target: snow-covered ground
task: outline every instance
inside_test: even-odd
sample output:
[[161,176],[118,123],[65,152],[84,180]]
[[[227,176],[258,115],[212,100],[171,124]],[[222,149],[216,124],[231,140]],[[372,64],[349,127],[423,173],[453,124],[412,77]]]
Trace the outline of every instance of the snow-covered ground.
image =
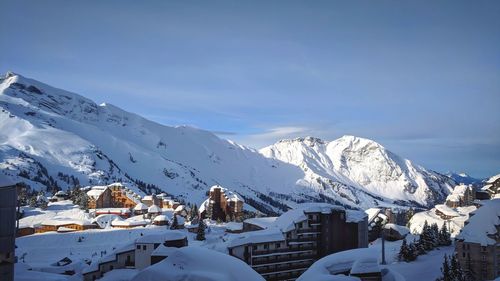
[[460,231],[464,226],[465,222],[469,217],[469,213],[477,209],[475,206],[468,206],[466,207],[459,207],[452,210],[459,216],[446,220],[442,219],[439,215],[436,214],[436,208],[414,214],[409,222],[410,228],[411,233],[420,233],[426,220],[429,225],[436,223],[440,229],[445,222],[450,232],[452,237],[458,235]]

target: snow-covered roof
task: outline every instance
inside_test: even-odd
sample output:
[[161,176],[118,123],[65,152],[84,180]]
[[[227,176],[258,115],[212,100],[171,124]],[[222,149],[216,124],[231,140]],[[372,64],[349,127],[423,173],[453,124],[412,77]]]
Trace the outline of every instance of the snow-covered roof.
[[162,211],[159,207],[159,206],[152,204],[154,205],[151,205],[148,209],[148,213],[161,213]]
[[67,225],[71,224],[84,225],[90,225],[92,224],[91,221],[86,220],[66,219],[48,219],[41,222],[42,225],[59,226]]
[[262,217],[258,218],[251,218],[244,220],[244,223],[255,225],[262,228],[263,229],[265,229],[273,225],[278,217]]
[[180,212],[184,210],[188,211],[191,209],[187,206],[183,205],[180,205],[176,207],[174,211],[176,212]]
[[366,210],[365,209],[365,213],[367,213],[368,217],[368,222],[370,222],[383,210],[379,208],[370,208]]
[[96,200],[100,197],[103,192],[109,187],[105,186],[93,186],[87,193],[88,196]]
[[369,257],[367,258],[361,258],[355,261],[352,266],[350,273],[351,275],[354,274],[362,274],[380,272],[381,270],[377,260],[378,259],[373,257]]
[[145,281],[168,280],[193,280],[216,281],[231,281],[235,280],[244,281],[264,281],[264,279],[248,265],[242,261],[229,255],[200,247],[189,247],[177,248],[172,252],[163,260],[145,269],[132,278],[131,281]]
[[113,226],[126,226],[130,227],[137,226],[142,226],[147,225],[147,222],[145,220],[131,219],[124,220],[120,219],[116,219],[111,222],[112,227]]
[[388,223],[384,225],[384,229],[391,229],[398,232],[400,234],[404,236],[411,232],[410,231],[408,227],[403,226],[390,223]]
[[202,202],[199,207],[198,210],[200,214],[205,211],[209,204],[210,198],[208,198]]
[[159,215],[157,216],[152,220],[157,222],[160,221],[167,221],[168,219],[166,215]]
[[234,222],[228,222],[226,225],[226,230],[233,231],[237,231],[242,230],[243,226],[243,224],[242,223]]
[[460,214],[451,208],[443,204],[437,204],[439,205],[435,205],[435,208],[442,213],[447,216],[456,217],[460,216]]
[[139,211],[148,210],[148,206],[145,204],[141,202],[142,203],[138,203],[134,208],[135,211]]
[[166,231],[160,234],[152,234],[143,236],[139,238],[134,242],[139,243],[143,243],[147,244],[147,243],[151,244],[158,243],[164,243],[165,241],[180,240],[184,239],[186,238],[186,234],[180,231],[174,230],[166,230]]
[[269,242],[281,241],[285,240],[284,234],[280,230],[276,228],[272,228],[268,229],[248,232],[239,235],[229,242],[228,248],[232,248],[243,245],[248,244],[253,244]]
[[152,252],[151,256],[161,256],[165,257],[170,255],[178,248],[174,247],[166,247],[165,245],[161,244]]
[[497,233],[497,229],[496,226],[500,225],[500,199],[493,199],[491,200],[482,200],[482,206],[476,210],[472,212],[466,224],[460,233],[456,238],[467,242],[478,243],[484,246],[487,245],[493,245],[497,242],[488,235],[493,235]]
[[152,201],[153,199],[153,195],[145,195],[142,200]]
[[85,267],[82,271],[82,274],[93,272],[98,270],[100,264],[115,260],[117,254],[132,251],[136,248],[134,243],[127,243],[127,244],[119,248],[112,253],[109,254],[103,257],[92,262],[89,266]]
[[[350,271],[356,261],[360,259],[378,259],[380,252],[375,248],[359,248],[340,252],[329,255],[322,258],[317,261],[306,270],[296,281],[322,280],[335,280],[336,275],[348,271]],[[351,280],[352,279],[339,279],[340,280]]]
[[244,202],[244,201],[238,194],[223,187],[219,185],[215,185],[210,188],[210,191],[213,191],[218,188],[221,189],[221,193],[223,193],[227,201],[239,201]]
[[460,200],[460,195],[458,194],[451,194],[447,196],[446,201],[453,202],[459,202]]
[[497,180],[500,179],[500,174],[499,174],[497,175],[496,175],[490,178],[485,182],[489,183],[493,183]]

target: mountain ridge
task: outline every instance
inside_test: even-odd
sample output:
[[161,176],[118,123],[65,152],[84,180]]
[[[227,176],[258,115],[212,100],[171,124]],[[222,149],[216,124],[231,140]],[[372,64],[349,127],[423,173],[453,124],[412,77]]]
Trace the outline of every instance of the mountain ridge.
[[[253,208],[269,213],[279,213],[300,202],[313,201],[323,201],[342,204],[350,207],[397,206],[424,206],[443,199],[453,184],[419,166],[407,166],[425,173],[416,185],[428,191],[425,197],[413,197],[406,194],[416,191],[411,189],[400,191],[401,196],[391,198],[372,186],[369,173],[361,182],[359,169],[349,169],[353,159],[364,155],[354,153],[350,155],[350,150],[363,148],[363,153],[373,152],[394,162],[383,170],[389,176],[409,161],[389,152],[380,153],[381,145],[371,140],[346,135],[336,146],[331,147],[339,159],[321,153],[300,158],[307,161],[298,163],[266,155],[265,149],[259,151],[218,137],[211,132],[186,126],[169,127],[149,120],[108,103],[97,104],[89,99],[10,72],[0,80],[0,169],[14,179],[23,181],[37,189],[72,187],[77,180],[80,185],[105,184],[114,181],[122,181],[138,192],[147,193],[165,191],[189,202],[201,203],[209,187],[213,184],[221,184],[241,194]],[[307,146],[319,147],[333,143],[312,137],[301,138]],[[341,154],[334,151],[342,145],[346,146]],[[293,143],[288,140],[282,140],[276,144]],[[390,186],[397,191],[404,186]]]

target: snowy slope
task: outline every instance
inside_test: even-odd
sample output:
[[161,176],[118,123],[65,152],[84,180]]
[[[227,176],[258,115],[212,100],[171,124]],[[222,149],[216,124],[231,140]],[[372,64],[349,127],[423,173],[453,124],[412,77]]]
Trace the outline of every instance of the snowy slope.
[[480,179],[472,177],[465,173],[459,173],[449,172],[445,175],[452,179],[456,182],[458,183],[462,183],[467,185],[471,184],[475,186],[481,186],[481,185],[484,180],[485,179]]
[[[153,122],[109,104],[98,104],[81,96],[9,72],[5,77],[0,78],[0,171],[15,180],[21,181],[37,189],[60,187],[64,189],[75,185],[106,184],[114,182],[122,182],[141,194],[164,191],[192,203],[202,203],[210,186],[219,184],[243,196],[247,204],[267,213],[281,213],[289,206],[305,201],[326,201],[357,207],[369,208],[378,205],[405,205],[413,201],[422,205],[441,199],[447,194],[446,184],[441,183],[441,177],[392,154],[382,155],[374,149],[361,145],[346,147],[328,144],[313,144],[308,138],[300,142],[285,141],[263,151],[264,156],[257,151],[217,137],[210,132],[185,126],[171,127]],[[387,157],[396,161],[387,166],[381,157]],[[349,137],[354,143],[357,138]]]
[[372,140],[351,136],[344,136],[336,140],[329,142],[310,137],[279,141],[275,144],[265,148],[260,151],[263,155],[296,165],[302,168],[310,182],[315,180],[325,188],[337,185],[353,186],[369,194],[393,200],[401,200],[415,202],[421,205],[429,206],[444,199],[454,185],[452,180],[444,176],[426,169],[398,156]]

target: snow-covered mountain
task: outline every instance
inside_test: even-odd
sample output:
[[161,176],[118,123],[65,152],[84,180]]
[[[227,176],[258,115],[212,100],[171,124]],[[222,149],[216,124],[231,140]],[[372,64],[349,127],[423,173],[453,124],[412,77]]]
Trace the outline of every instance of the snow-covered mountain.
[[481,186],[484,179],[480,179],[472,177],[467,174],[462,172],[462,173],[449,172],[445,175],[452,179],[456,182],[458,183],[462,183],[467,185],[471,184],[475,186]]
[[218,137],[210,132],[185,126],[171,127],[153,122],[109,104],[98,104],[79,95],[55,88],[13,73],[9,73],[0,79],[0,171],[15,180],[22,181],[36,189],[60,187],[64,189],[76,185],[102,184],[120,181],[139,192],[147,193],[164,191],[192,203],[201,203],[211,185],[218,184],[237,192],[245,198],[247,204],[267,213],[280,212],[299,202],[310,201],[336,202],[349,206],[366,208],[377,205],[403,205],[414,204],[429,205],[444,198],[452,185],[439,174],[428,171],[390,153],[374,142],[354,137],[345,137],[330,143],[310,138],[281,142],[263,150],[262,154],[255,150]]
[[[260,152],[267,157],[278,159],[284,162],[299,166],[304,172],[308,181],[312,182],[316,181],[326,189],[330,188],[338,188],[341,195],[345,192],[357,193],[362,192],[396,201],[400,200],[414,202],[421,205],[429,206],[435,202],[443,200],[449,192],[454,182],[447,177],[414,164],[409,160],[403,159],[372,140],[351,136],[344,136],[336,140],[328,142],[313,137],[299,138],[291,140],[283,140],[261,150]],[[338,183],[344,183],[343,187],[338,187]]]

